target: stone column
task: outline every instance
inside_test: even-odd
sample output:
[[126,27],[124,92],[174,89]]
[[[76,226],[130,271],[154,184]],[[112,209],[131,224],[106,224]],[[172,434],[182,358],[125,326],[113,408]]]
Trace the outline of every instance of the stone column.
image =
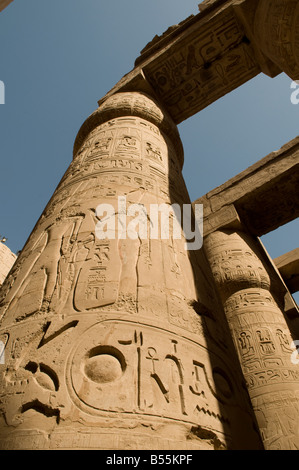
[[[162,224],[151,211],[152,205],[190,204],[182,176],[183,150],[177,129],[171,119],[154,100],[143,94],[126,92],[114,95],[103,102],[81,127],[75,143],[74,159],[33,231],[1,293],[1,339],[5,345],[5,364],[2,366],[0,447],[12,449],[178,449],[259,448],[260,442],[249,401],[242,385],[242,376],[230,344],[227,326],[216,298],[207,263],[202,254],[186,251],[184,235],[178,238],[170,227],[170,235],[161,234]],[[138,220],[142,225],[137,236],[128,236],[129,231],[137,233]],[[166,219],[172,223],[175,217],[170,214]]]
[[269,450],[294,450],[299,448],[299,371],[298,366],[292,363],[292,353],[294,349],[290,347],[293,340],[283,314],[270,291],[272,287],[269,275],[265,266],[262,261],[262,254],[254,240],[248,235],[240,231],[226,230],[221,230],[211,233],[205,240],[204,245],[223,304],[235,345],[238,354],[265,448]]
[[255,14],[254,31],[259,46],[264,54],[269,58],[294,80],[299,80],[299,5],[297,0],[260,0]]

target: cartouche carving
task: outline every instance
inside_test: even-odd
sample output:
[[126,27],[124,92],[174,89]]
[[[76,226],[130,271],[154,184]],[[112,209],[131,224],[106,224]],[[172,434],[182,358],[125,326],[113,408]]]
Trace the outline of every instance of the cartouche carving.
[[[256,447],[260,446],[248,400],[241,385],[235,386],[233,376],[240,374],[235,356],[231,357],[226,324],[223,318],[201,316],[200,312],[213,310],[216,295],[210,278],[206,276],[207,262],[201,253],[187,254],[183,232],[181,239],[175,239],[170,232],[169,239],[145,237],[133,239],[121,236],[126,227],[115,222],[115,237],[99,239],[95,228],[102,216],[96,209],[101,204],[109,204],[114,210],[114,222],[120,221],[119,197],[125,197],[126,205],[141,204],[150,215],[150,205],[191,203],[181,173],[183,154],[178,132],[170,117],[150,97],[137,93],[122,93],[107,99],[82,127],[75,144],[74,159],[38,222],[4,288],[1,300],[2,315],[1,332],[6,338],[7,364],[2,369],[1,408],[3,419],[1,433],[1,448],[76,448],[76,438],[68,439],[76,433],[97,435],[97,448],[105,448],[105,436],[110,436],[113,449],[121,448],[124,436],[136,428],[140,433],[139,448],[145,448],[159,436],[159,444],[164,448],[213,448],[214,444],[193,436],[191,429],[208,429],[221,443],[221,447],[242,446],[246,440],[240,431],[235,408],[241,407],[243,418],[249,427],[245,434]],[[217,342],[213,339],[218,328],[223,338]],[[80,446],[89,448],[91,440],[82,440]],[[175,431],[169,442],[169,426]],[[133,216],[128,215],[126,224],[132,223]],[[195,310],[195,303],[203,307]]]

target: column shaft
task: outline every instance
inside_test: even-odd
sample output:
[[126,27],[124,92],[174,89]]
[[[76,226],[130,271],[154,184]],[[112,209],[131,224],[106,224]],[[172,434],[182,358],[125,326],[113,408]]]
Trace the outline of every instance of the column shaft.
[[251,237],[243,233],[225,230],[212,233],[205,239],[205,247],[217,287],[222,299],[226,315],[243,371],[249,393],[264,443],[266,449],[296,450],[299,446],[298,420],[299,412],[298,400],[299,392],[299,374],[298,367],[292,363],[292,353],[294,349],[290,346],[293,340],[283,314],[272,296],[270,278],[261,260],[261,254]]
[[[259,447],[260,443],[248,399],[241,384],[239,368],[231,352],[224,320],[218,312],[214,289],[206,261],[202,254],[186,252],[184,236],[175,237],[171,226],[168,237],[160,232],[166,226],[160,219],[158,236],[151,236],[157,225],[151,210],[154,206],[190,203],[182,175],[183,152],[177,129],[170,118],[155,101],[140,93],[121,93],[107,99],[84,123],[75,142],[74,159],[33,231],[1,293],[1,338],[6,345],[6,364],[2,366],[1,407],[2,413],[1,448],[50,449],[199,449]],[[145,235],[129,236],[139,222],[145,230]],[[175,215],[167,215],[166,221],[172,223]]]

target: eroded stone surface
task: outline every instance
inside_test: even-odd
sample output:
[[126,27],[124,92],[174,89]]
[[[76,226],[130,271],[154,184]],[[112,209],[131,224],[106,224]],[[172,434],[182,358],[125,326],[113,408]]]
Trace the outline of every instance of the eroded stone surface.
[[160,36],[156,36],[142,51],[140,56],[136,59],[134,69],[122,78],[110,91],[107,96],[122,91],[138,91],[150,93],[161,101],[177,124],[193,115],[262,72],[273,78],[283,71],[294,79],[298,80],[298,26],[298,8],[296,0],[241,0],[216,0],[200,3],[200,12],[173,26]]
[[[119,216],[118,196],[126,197],[126,205],[141,204],[150,212],[150,204],[181,204],[190,202],[181,173],[183,155],[178,133],[170,118],[151,98],[137,93],[122,93],[107,100],[83,125],[76,140],[74,159],[41,217],[3,288],[1,302],[1,338],[5,339],[7,363],[2,367],[1,409],[2,413],[1,448],[57,448],[158,449],[253,448],[261,446],[252,411],[242,384],[242,378],[229,336],[228,328],[216,295],[205,257],[199,252],[186,252],[184,238],[118,238],[123,226],[116,224],[116,236],[112,239],[98,239],[95,235],[95,228],[100,219],[97,210],[98,204],[111,204]],[[128,216],[128,224],[134,219]]]
[[286,73],[295,80],[299,79],[299,6],[297,0],[260,0],[256,12],[254,30],[257,36],[260,47],[268,57],[269,57]]
[[[206,195],[208,228],[204,250],[187,254],[184,237],[141,237],[120,237],[127,223],[136,223],[132,212],[124,223],[118,197],[125,198],[125,208],[143,206],[151,226],[150,205],[190,203],[181,173],[183,158],[182,145],[175,125],[197,112],[263,70],[272,77],[282,69],[296,80],[298,69],[297,35],[298,7],[294,0],[236,1],[205,1],[201,13],[171,28],[144,49],[133,71],[123,78],[99,103],[99,107],[81,127],[74,146],[74,159],[37,224],[1,291],[0,298],[0,340],[5,349],[6,363],[1,365],[1,409],[0,440],[2,449],[261,449],[261,438],[268,449],[298,449],[298,369],[290,364],[292,337],[277,298],[276,287],[254,237],[295,216],[288,204],[295,206],[297,194],[273,215],[258,218],[260,223],[249,227],[252,205],[261,193],[272,207],[273,187],[279,196],[287,186],[294,188],[298,141],[289,145],[277,174],[267,160],[264,167],[229,184]],[[96,227],[103,217],[97,208],[100,203],[115,210],[109,221],[121,216],[122,223],[115,225],[115,236],[105,239],[96,237]],[[144,93],[158,97],[163,107]],[[246,224],[250,234],[241,232]]]
[[293,352],[292,343],[294,339],[291,334],[289,326],[271,292],[271,279],[261,252],[255,242],[248,234],[230,230],[220,230],[208,235],[205,241],[205,249],[210,262],[216,284],[220,293],[228,321],[243,371],[248,391],[251,399],[265,447],[269,450],[297,450],[299,444],[298,425],[299,408],[298,404],[299,384],[298,366],[291,361]]

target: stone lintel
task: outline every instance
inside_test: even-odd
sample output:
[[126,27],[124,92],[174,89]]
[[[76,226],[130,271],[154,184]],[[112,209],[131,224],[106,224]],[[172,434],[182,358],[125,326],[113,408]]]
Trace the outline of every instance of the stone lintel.
[[199,11],[201,12],[205,11],[210,8],[213,7],[215,7],[215,5],[223,4],[226,1],[224,0],[203,0],[198,6]]
[[162,36],[157,36],[143,49],[140,56],[136,59],[135,68],[121,79],[99,102],[100,104],[111,95],[120,91],[137,91],[149,93],[152,97],[158,99],[168,111],[177,125],[240,86],[263,71],[271,76],[277,75],[281,70],[262,54],[254,41],[252,29],[245,20],[248,13],[257,6],[249,0],[243,0],[248,11],[244,12],[239,5],[241,0],[218,0],[200,5],[202,9],[199,14],[191,16],[177,25],[171,26]]
[[283,71],[294,80],[299,80],[299,37],[298,33],[299,27],[299,4],[297,0],[258,0],[255,12],[255,16],[253,24],[253,33],[261,51]]
[[[230,3],[233,7],[237,16],[244,27],[248,38],[249,38],[254,48],[255,55],[263,73],[273,78],[281,73],[281,69],[272,61],[262,53],[260,46],[254,32],[254,25],[255,15],[259,0],[232,0]],[[214,8],[218,8],[224,4],[227,6],[228,1],[222,0],[204,0],[199,6],[199,11],[202,12],[210,10]]]
[[204,204],[204,217],[214,221],[224,208],[233,205],[241,221],[252,235],[261,236],[297,218],[299,214],[299,194],[298,190],[299,172],[299,135],[279,150],[270,154],[222,185],[214,189],[193,203]]
[[298,320],[299,315],[299,309],[293,297],[289,291],[288,289],[285,294],[284,301],[284,312],[289,318]]
[[273,260],[280,273],[283,279],[291,293],[299,292],[299,248],[297,248]]
[[204,208],[203,217],[204,215],[203,224],[203,233],[204,237],[205,237],[216,230],[226,228],[240,230],[242,226],[239,216],[233,204],[226,206],[222,208],[218,211],[214,213],[210,213],[207,217],[205,214],[205,210],[206,206],[205,202],[202,197],[201,202]]

